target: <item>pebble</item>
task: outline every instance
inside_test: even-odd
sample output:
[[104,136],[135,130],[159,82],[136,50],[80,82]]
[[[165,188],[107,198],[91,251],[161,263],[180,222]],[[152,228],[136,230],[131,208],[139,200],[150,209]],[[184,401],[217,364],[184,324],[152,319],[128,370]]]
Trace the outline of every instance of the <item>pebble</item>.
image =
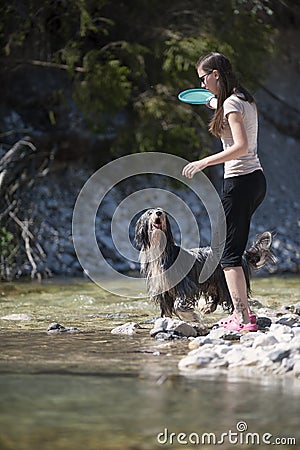
[[51,334],[66,333],[80,333],[80,329],[79,331],[76,327],[66,327],[60,324],[55,322],[50,324],[47,329],[47,332]]
[[131,335],[136,334],[138,328],[141,328],[139,324],[134,322],[128,322],[111,330],[111,334]]

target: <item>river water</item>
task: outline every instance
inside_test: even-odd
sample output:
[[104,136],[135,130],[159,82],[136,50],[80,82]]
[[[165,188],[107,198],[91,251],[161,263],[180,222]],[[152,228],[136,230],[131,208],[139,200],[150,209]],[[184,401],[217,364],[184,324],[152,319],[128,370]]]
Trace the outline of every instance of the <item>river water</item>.
[[[177,369],[178,360],[188,352],[188,341],[157,341],[149,336],[152,319],[158,315],[158,309],[144,298],[134,299],[113,295],[88,280],[53,280],[37,283],[21,282],[0,284],[0,422],[0,450],[152,450],[158,448],[180,449],[185,448],[212,448],[214,441],[220,449],[241,448],[253,449],[274,447],[279,448],[300,448],[300,381],[292,378],[219,376],[184,376]],[[273,307],[300,302],[300,278],[292,277],[281,278],[270,276],[253,280],[254,297],[263,305]],[[142,326],[134,336],[111,335],[111,328],[129,321],[137,322]],[[47,327],[52,321],[67,326],[74,326],[83,332],[76,334],[61,333],[55,335],[47,333]],[[211,322],[219,319],[220,312],[207,319]],[[228,434],[222,439],[222,433]]]

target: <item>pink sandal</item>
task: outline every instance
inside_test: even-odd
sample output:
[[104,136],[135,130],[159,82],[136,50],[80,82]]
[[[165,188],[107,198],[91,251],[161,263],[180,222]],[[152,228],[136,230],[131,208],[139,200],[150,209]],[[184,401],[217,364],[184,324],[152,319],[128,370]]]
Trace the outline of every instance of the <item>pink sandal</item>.
[[218,325],[229,330],[240,331],[257,331],[258,327],[256,323],[256,315],[252,313],[249,313],[249,316],[250,322],[246,324],[238,322],[235,311],[233,314],[227,318],[225,319],[221,319],[218,323]]
[[[221,326],[225,325],[226,324],[230,323],[234,320],[236,320],[236,315],[235,310],[232,315],[227,318],[222,319],[217,323]],[[249,312],[249,315],[250,323],[255,324],[257,318],[255,314]]]
[[250,323],[252,322],[246,323],[248,324],[238,322],[238,320],[236,319],[234,319],[229,322],[230,323],[224,324],[223,323],[222,327],[228,330],[237,331],[241,332],[242,331],[249,331],[254,332],[258,331],[258,327],[256,323]]

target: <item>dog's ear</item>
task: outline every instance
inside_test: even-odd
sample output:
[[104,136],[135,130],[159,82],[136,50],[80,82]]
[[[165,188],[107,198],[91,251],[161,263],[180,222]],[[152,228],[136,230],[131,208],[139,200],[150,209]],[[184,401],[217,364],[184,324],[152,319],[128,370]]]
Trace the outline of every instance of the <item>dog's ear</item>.
[[167,242],[172,243],[173,245],[174,241],[174,240],[169,219],[166,213],[166,231],[165,233],[167,238]]
[[136,245],[139,249],[149,247],[150,243],[149,238],[148,228],[149,226],[148,221],[145,214],[143,214],[139,219],[136,224],[135,229],[135,233],[134,240]]

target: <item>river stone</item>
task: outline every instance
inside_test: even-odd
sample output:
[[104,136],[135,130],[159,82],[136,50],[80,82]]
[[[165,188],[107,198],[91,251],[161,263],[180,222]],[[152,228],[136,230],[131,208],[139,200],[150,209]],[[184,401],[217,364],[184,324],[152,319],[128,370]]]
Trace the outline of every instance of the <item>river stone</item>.
[[247,347],[252,346],[253,342],[257,339],[262,335],[264,335],[265,334],[259,331],[257,332],[251,332],[242,334],[242,335],[240,338],[240,343],[247,346]]
[[232,340],[240,340],[242,333],[232,330],[228,330],[222,327],[217,327],[219,328],[215,328],[210,331],[209,336],[211,338],[217,339]]
[[166,318],[160,318],[155,321],[154,326],[152,330],[150,330],[150,334],[153,338],[159,333],[169,332],[172,331],[182,336],[187,337],[197,337],[197,332],[194,327],[193,327],[187,323],[177,319],[168,318],[168,317]]
[[265,330],[265,329],[270,327],[272,323],[272,320],[270,318],[266,317],[257,317],[256,323],[257,325],[259,330]]
[[282,306],[281,310],[284,314],[287,313],[292,313],[298,315],[300,315],[300,303],[299,303],[288,306]]
[[111,330],[111,333],[114,334],[131,335],[136,334],[138,328],[141,328],[139,324],[134,322],[128,322]]
[[291,328],[292,327],[286,326],[288,325],[276,324],[272,323],[270,330],[275,336],[278,340],[282,342],[282,341],[287,342],[291,340],[293,336],[293,332]]
[[33,320],[33,317],[29,315],[25,314],[9,314],[11,315],[7,315],[0,318],[3,320],[7,320],[20,321],[28,321]]
[[253,348],[261,347],[270,346],[274,345],[278,343],[278,341],[274,335],[272,334],[263,334],[259,336],[258,336],[253,343]]
[[172,330],[170,331],[164,332],[160,332],[155,335],[155,339],[160,340],[172,340],[179,339],[183,340],[188,338],[187,337],[180,335],[176,332]]
[[231,342],[227,342],[220,345],[216,348],[217,354],[218,352],[219,357],[223,358],[223,356],[227,354],[231,349],[232,344]]
[[286,314],[274,323],[284,325],[291,327],[299,322],[300,317],[298,315],[294,314]]
[[182,370],[192,370],[201,368],[206,367],[210,363],[211,359],[207,357],[191,355],[188,355],[180,360],[178,364],[179,369]]
[[[210,337],[210,334],[206,336],[199,336],[191,341],[189,344],[189,347],[191,350],[196,349],[204,345],[211,344],[211,346],[215,346],[219,345],[224,344],[224,340],[220,339],[215,339]],[[226,344],[231,345],[231,343],[230,342],[226,342]]]
[[203,349],[201,348],[196,350],[191,351],[188,355],[180,360],[178,365],[179,369],[186,370],[197,369],[201,368],[206,367],[210,364],[212,360],[218,361],[218,356],[216,352],[210,349]]
[[282,361],[283,359],[288,357],[290,354],[290,349],[278,348],[276,348],[276,349],[267,354],[267,357],[274,363]]
[[47,331],[47,332],[52,334],[68,332],[69,333],[79,333],[80,331],[75,327],[66,327],[58,323],[52,323],[48,326]]
[[244,359],[244,349],[239,346],[233,346],[230,351],[226,355],[226,359],[228,362],[230,366],[234,365],[239,365]]
[[300,303],[298,303],[293,305],[292,305],[291,309],[293,313],[299,315],[300,317]]

